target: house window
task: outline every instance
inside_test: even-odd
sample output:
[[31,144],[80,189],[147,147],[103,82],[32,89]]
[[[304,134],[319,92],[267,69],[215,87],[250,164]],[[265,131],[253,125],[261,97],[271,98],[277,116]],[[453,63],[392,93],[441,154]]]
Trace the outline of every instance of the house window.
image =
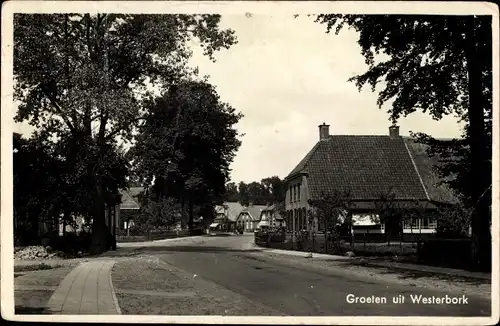
[[417,218],[411,218],[411,220],[406,220],[405,219],[403,228],[406,229],[418,229],[419,227],[419,219]]
[[292,197],[292,187],[289,187],[289,192],[290,202],[293,202]]
[[298,193],[298,201],[300,201],[300,184],[297,185]]
[[411,229],[415,230],[424,229],[436,229],[437,227],[437,221],[434,219],[428,217],[425,217],[421,218],[414,218],[410,221],[405,221],[404,224],[404,229]]
[[437,221],[433,219],[426,217],[425,216],[422,220],[422,229],[436,229],[437,227]]

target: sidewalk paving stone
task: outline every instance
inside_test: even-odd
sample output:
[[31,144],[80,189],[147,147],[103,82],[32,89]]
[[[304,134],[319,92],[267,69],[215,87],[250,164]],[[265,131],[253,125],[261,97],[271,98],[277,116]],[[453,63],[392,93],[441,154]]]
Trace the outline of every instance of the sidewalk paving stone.
[[66,277],[56,289],[48,303],[48,309],[54,314],[67,314],[71,315],[80,314],[90,314],[94,315],[105,314],[120,314],[120,310],[114,292],[111,279],[110,274],[114,261],[101,260],[97,260],[80,264],[71,272]]

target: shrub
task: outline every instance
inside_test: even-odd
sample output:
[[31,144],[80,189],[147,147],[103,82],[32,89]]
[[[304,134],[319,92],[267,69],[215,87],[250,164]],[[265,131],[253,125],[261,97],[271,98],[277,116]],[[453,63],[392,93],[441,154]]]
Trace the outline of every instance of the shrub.
[[435,238],[433,239],[428,239],[419,243],[418,250],[418,258],[419,262],[432,265],[455,268],[463,268],[468,269],[472,266],[471,255],[472,243],[470,239],[457,239]]
[[84,231],[79,232],[81,233],[68,232],[63,236],[53,236],[49,238],[48,245],[55,250],[61,251],[71,255],[75,255],[79,252],[87,252],[90,248],[92,240],[92,236],[90,232]]

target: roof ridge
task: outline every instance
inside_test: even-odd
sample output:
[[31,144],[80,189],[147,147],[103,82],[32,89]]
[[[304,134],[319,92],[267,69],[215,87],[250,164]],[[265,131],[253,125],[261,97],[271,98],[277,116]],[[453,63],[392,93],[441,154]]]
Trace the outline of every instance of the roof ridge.
[[407,141],[402,140],[407,152],[409,156],[415,171],[416,172],[427,199],[428,200],[430,201],[431,199],[429,195],[426,187],[421,176],[413,157],[413,156],[410,151],[406,142]]
[[293,175],[303,171],[306,169],[310,160],[314,155],[320,146],[321,142],[325,142],[320,140],[316,142],[316,143],[313,147],[306,155],[297,165],[292,171],[292,172],[285,177],[285,179]]
[[[371,134],[333,134],[329,135],[330,138],[337,137],[361,137],[385,137],[390,138],[390,136],[389,135],[385,135],[379,134],[381,135]],[[402,135],[401,137],[403,137]]]

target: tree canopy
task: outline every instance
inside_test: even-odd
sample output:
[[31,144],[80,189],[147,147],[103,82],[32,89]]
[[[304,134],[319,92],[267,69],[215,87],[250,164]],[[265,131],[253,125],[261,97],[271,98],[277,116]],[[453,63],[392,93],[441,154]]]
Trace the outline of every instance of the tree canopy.
[[[217,15],[149,15],[107,14],[15,14],[14,20],[14,98],[20,103],[15,118],[17,122],[27,121],[48,139],[66,143],[68,151],[74,151],[68,161],[81,163],[77,169],[84,169],[88,179],[85,191],[93,197],[93,251],[101,252],[109,246],[104,217],[106,201],[106,180],[115,180],[109,174],[109,167],[124,174],[122,158],[111,157],[106,153],[119,151],[116,140],[131,141],[146,112],[151,86],[164,88],[192,75],[196,71],[187,65],[192,52],[187,45],[190,40],[197,39],[204,49],[204,53],[213,59],[216,51],[229,47],[236,42],[233,30],[220,30],[218,26],[221,17]],[[89,155],[81,162],[79,158]]]
[[255,205],[268,205],[282,203],[285,199],[286,191],[284,181],[277,176],[273,176],[271,177],[264,178],[259,182],[254,181],[249,183],[241,182],[237,185],[233,182],[228,182],[225,187],[225,192],[223,197],[224,201],[234,202],[238,202],[242,205],[248,206],[251,203]]
[[153,189],[157,200],[169,197],[177,198],[183,205],[188,204],[190,221],[193,219],[192,206],[213,202],[222,197],[225,191],[225,185],[229,177],[229,167],[241,143],[234,125],[243,117],[227,104],[221,102],[213,86],[203,81],[186,81],[166,90],[161,97],[151,99],[147,102],[148,114],[145,118],[145,122],[138,130],[137,141],[130,153],[134,163],[136,173],[146,185],[153,183]]

